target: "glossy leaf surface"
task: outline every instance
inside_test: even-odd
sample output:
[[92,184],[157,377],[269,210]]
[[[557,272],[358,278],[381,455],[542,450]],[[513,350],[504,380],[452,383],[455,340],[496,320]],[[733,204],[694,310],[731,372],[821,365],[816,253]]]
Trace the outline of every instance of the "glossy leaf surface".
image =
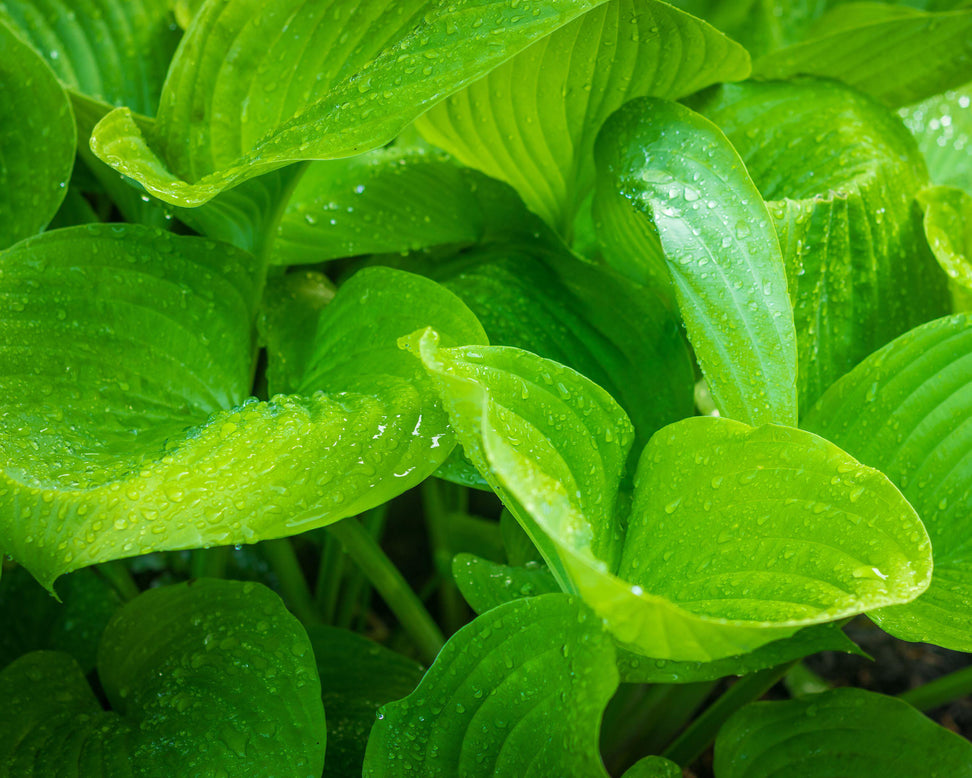
[[594,181],[592,152],[595,136],[606,118],[629,99],[646,95],[676,99],[720,81],[738,80],[749,75],[749,57],[745,50],[710,25],[669,5],[651,0],[610,0],[522,52],[469,87],[445,100],[419,119],[417,124],[425,137],[469,165],[513,185],[530,208],[558,230],[565,231]]
[[948,312],[947,281],[927,247],[914,197],[928,182],[924,166],[912,139],[894,115],[867,97],[831,81],[804,80],[724,86],[701,109],[726,132],[767,203],[780,239],[793,307],[798,346],[800,407],[806,410],[830,385],[870,353],[912,327]]
[[843,446],[862,461],[881,469],[901,490],[922,517],[934,547],[934,573],[929,590],[914,602],[870,614],[883,629],[905,640],[929,642],[957,650],[972,651],[972,565],[969,558],[972,518],[972,319],[964,314],[929,323],[905,334],[867,359],[828,391],[808,416],[805,425]]
[[959,10],[941,13],[903,12],[896,7],[870,4],[869,13],[856,15],[853,6],[838,6],[816,24],[814,35],[805,41],[766,55],[754,63],[754,74],[764,78],[785,78],[797,75],[813,75],[839,79],[893,107],[914,103],[965,83],[972,79],[972,10]]
[[58,652],[36,652],[25,656],[0,673],[0,690],[6,703],[0,711],[0,764],[9,775],[43,775],[49,778],[198,774],[241,778],[255,774],[318,778],[324,765],[325,725],[314,658],[307,635],[276,595],[258,584],[205,580],[148,591],[125,606],[113,619],[103,635],[98,658],[99,676],[112,709],[105,712],[73,659]]
[[717,404],[722,414],[752,424],[771,422],[795,424],[797,416],[797,347],[786,277],[777,237],[770,216],[741,159],[717,127],[689,109],[671,102],[645,98],[629,102],[604,125],[596,150],[599,174],[657,229],[686,329]]
[[503,605],[470,622],[450,639],[416,690],[404,700],[382,707],[368,744],[363,775],[385,778],[419,774],[433,778],[451,776],[500,776],[531,778],[554,775],[600,778],[606,776],[598,751],[598,735],[601,713],[617,686],[613,645],[593,614],[576,599],[561,593]]
[[939,778],[972,776],[972,744],[938,725],[903,701],[859,689],[837,689],[797,700],[757,703],[743,708],[728,721],[717,737],[714,769],[718,778],[827,778],[852,774],[856,778],[911,778],[917,775]]
[[924,211],[924,228],[929,244],[939,263],[953,283],[972,292],[972,195],[961,189],[945,186],[934,186],[920,191],[917,198]]
[[596,386],[560,366],[519,350],[497,347],[440,349],[432,333],[410,339],[436,383],[466,454],[505,501],[543,553],[562,586],[575,587],[621,642],[652,658],[703,662],[740,654],[792,634],[799,629],[916,597],[927,587],[931,572],[930,544],[914,511],[882,474],[861,465],[828,441],[795,429],[771,426],[755,429],[731,420],[696,417],[668,426],[654,436],[641,457],[631,513],[625,523],[614,502],[621,462],[630,440],[622,412]]
[[899,112],[905,124],[915,137],[928,166],[930,177],[933,183],[961,188],[972,195],[972,90],[972,82],[957,89],[931,98],[916,105],[903,109]]
[[536,14],[493,0],[467,0],[460,4],[420,0],[399,3],[377,0],[359,4],[340,0],[292,1],[267,5],[257,0],[231,0],[203,6],[195,15],[172,62],[162,92],[157,122],[146,136],[127,110],[120,109],[107,116],[95,130],[91,147],[106,162],[143,185],[152,194],[175,205],[198,206],[225,189],[293,161],[345,157],[377,147],[391,140],[405,125],[437,101],[474,80],[520,50],[598,4],[598,0],[559,0],[536,7]]
[[51,221],[64,198],[74,161],[75,129],[68,98],[45,62],[6,25],[0,15],[0,161],[0,250],[37,233]]

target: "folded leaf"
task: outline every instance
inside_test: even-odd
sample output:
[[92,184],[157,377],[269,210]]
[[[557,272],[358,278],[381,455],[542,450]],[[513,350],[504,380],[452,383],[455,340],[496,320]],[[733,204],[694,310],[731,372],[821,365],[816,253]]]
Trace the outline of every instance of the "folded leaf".
[[527,49],[480,80],[436,106],[416,122],[425,137],[469,165],[513,185],[531,209],[565,234],[594,179],[592,152],[596,134],[606,118],[629,99],[646,95],[676,99],[717,82],[744,79],[750,71],[748,52],[705,22],[669,5],[651,0],[610,0]]
[[972,104],[972,82],[954,91],[933,97],[916,105],[898,111],[905,124],[915,137],[926,161],[932,183],[960,187],[972,196],[972,113],[969,109]]
[[953,283],[963,288],[968,292],[972,292],[972,195],[961,189],[945,186],[933,186],[919,192],[917,199],[924,211],[924,228],[929,244],[939,263]]
[[227,3],[203,5],[193,19],[169,68],[155,125],[146,136],[126,109],[118,109],[103,120],[92,135],[92,148],[99,157],[164,201],[190,207],[200,205],[224,190],[293,161],[344,157],[382,146],[424,110],[603,0],[556,0],[537,7],[537,14],[492,0],[471,0],[447,4],[433,0],[351,2],[347,0],[288,1],[268,5],[258,0],[231,0]]
[[703,117],[676,103],[646,98],[629,102],[609,119],[599,136],[596,152],[599,176],[657,228],[686,330],[721,413],[751,424],[770,422],[797,423],[797,347],[785,272],[779,245],[770,216],[741,159],[718,128]]
[[835,441],[862,461],[881,469],[903,492],[923,520],[933,543],[935,568],[929,590],[914,602],[868,614],[885,630],[904,640],[930,642],[952,649],[972,651],[972,405],[972,316],[957,315],[920,326],[873,354],[829,390],[807,416],[805,426]]
[[49,588],[59,574],[97,562],[156,550],[249,542],[291,534],[327,524],[380,503],[420,482],[440,464],[455,444],[421,367],[395,347],[398,336],[435,322],[462,343],[484,339],[478,323],[460,301],[428,280],[390,269],[366,270],[347,283],[320,320],[294,394],[263,402],[247,399],[253,355],[252,327],[256,292],[250,277],[252,258],[224,244],[131,226],[105,225],[47,233],[4,253],[0,289],[12,302],[3,309],[0,381],[3,389],[0,444],[5,464],[0,485],[0,533],[4,548]]
[[716,739],[714,771],[718,778],[766,778],[785,775],[803,778],[830,778],[839,774],[861,778],[912,778],[918,775],[934,778],[967,778],[972,775],[972,747],[967,740],[938,725],[901,700],[858,689],[847,688],[834,690],[796,700],[757,703],[744,707],[724,725]]
[[806,74],[839,79],[893,107],[914,103],[965,83],[972,79],[972,10],[959,10],[939,13],[903,12],[898,8],[869,3],[867,13],[856,13],[853,5],[836,7],[825,17],[817,22],[814,37],[763,56],[754,63],[754,75],[770,79]]
[[26,655],[0,673],[0,763],[8,775],[35,775],[49,778],[105,778],[109,776],[218,775],[239,778],[256,774],[319,778],[324,764],[325,722],[314,658],[306,633],[274,593],[258,584],[204,580],[148,591],[126,605],[105,629],[98,656],[99,678],[113,710],[105,712],[74,660],[65,654],[41,651]]
[[600,715],[617,686],[612,643],[593,614],[576,599],[560,593],[502,605],[461,628],[448,642],[415,691],[405,699],[382,707],[367,746],[364,774],[365,778],[416,775],[440,778],[447,776],[529,778],[566,774],[578,778],[607,778],[598,750]]
[[532,536],[563,587],[576,588],[621,643],[651,658],[704,662],[741,654],[810,626],[916,598],[927,586],[931,573],[931,545],[915,512],[883,474],[863,466],[828,441],[795,429],[771,426],[755,429],[730,420],[699,416],[669,425],[654,436],[641,457],[631,513],[626,519],[615,506],[619,467],[630,438],[624,431],[624,416],[602,390],[573,372],[528,353],[501,347],[440,349],[431,332],[411,340],[442,396],[465,452]]
[[752,83],[720,87],[701,110],[722,129],[739,152],[771,212],[783,252],[797,333],[800,407],[806,409],[834,382],[870,353],[908,329],[949,312],[947,281],[928,249],[913,198],[927,183],[927,175],[914,143],[895,116],[874,101],[837,83],[807,79],[788,83]]
[[423,676],[422,668],[413,661],[355,633],[334,627],[318,626],[307,629],[314,652],[321,683],[328,733],[324,778],[342,778],[361,774],[366,744],[380,706],[409,695]]
[[4,23],[0,13],[0,158],[3,162],[0,166],[0,250],[40,231],[51,221],[64,198],[74,161],[75,129],[68,98],[45,62]]

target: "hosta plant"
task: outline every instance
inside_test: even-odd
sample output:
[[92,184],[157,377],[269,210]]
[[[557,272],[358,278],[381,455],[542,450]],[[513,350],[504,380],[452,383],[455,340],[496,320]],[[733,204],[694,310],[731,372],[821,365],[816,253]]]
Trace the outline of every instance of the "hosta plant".
[[870,620],[886,644],[929,643],[962,656],[972,639],[972,5],[948,0],[909,3],[587,0],[0,0],[0,775],[13,778],[421,776],[911,778],[972,776],[972,744],[923,713],[972,691],[968,667],[893,698],[882,689],[835,688],[813,657],[863,653],[843,629]]

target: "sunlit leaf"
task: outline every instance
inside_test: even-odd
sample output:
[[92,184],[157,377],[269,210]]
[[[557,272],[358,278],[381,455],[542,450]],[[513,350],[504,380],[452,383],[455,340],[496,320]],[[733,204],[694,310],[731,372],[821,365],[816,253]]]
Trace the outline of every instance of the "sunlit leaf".
[[924,211],[924,230],[930,246],[936,258],[952,282],[972,292],[972,195],[964,190],[947,186],[933,186],[919,192],[917,199]]
[[899,111],[905,124],[915,137],[928,166],[930,177],[934,184],[960,187],[972,196],[972,91],[972,82],[954,91],[950,91]]

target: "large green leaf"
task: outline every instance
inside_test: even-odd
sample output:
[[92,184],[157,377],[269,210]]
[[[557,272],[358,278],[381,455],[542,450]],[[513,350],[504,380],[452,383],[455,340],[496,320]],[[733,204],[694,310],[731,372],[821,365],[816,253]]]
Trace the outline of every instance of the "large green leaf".
[[972,82],[958,89],[929,99],[899,112],[905,124],[915,137],[926,161],[932,183],[960,187],[972,195],[972,92]]
[[802,74],[836,78],[873,96],[893,108],[913,103],[968,82],[972,76],[972,10],[929,13],[870,3],[837,6],[815,24],[814,33],[809,39],[763,56],[754,63],[755,75],[765,78],[784,78]]
[[861,460],[884,471],[901,489],[922,518],[933,543],[935,568],[930,588],[915,602],[870,614],[882,628],[905,640],[931,642],[957,650],[972,651],[972,479],[972,316],[958,315],[929,323],[905,334],[868,358],[827,392],[807,416],[807,427],[837,442]]
[[268,5],[260,0],[232,0],[203,5],[193,18],[171,65],[163,87],[157,121],[146,135],[127,109],[118,109],[103,120],[93,133],[92,148],[104,161],[134,179],[159,198],[176,205],[197,206],[243,181],[294,161],[346,157],[383,145],[426,109],[603,0],[554,0],[529,11],[499,0],[465,0],[459,4],[430,0],[352,2],[348,0],[289,0]]
[[368,743],[364,773],[365,778],[392,778],[416,774],[433,778],[490,776],[516,778],[568,775],[578,778],[607,778],[597,749],[601,713],[617,686],[613,646],[594,615],[576,599],[560,593],[502,605],[461,628],[448,642],[416,690],[408,698],[382,707]]
[[648,0],[611,0],[538,42],[469,87],[446,100],[419,119],[417,126],[430,141],[442,147],[465,163],[513,185],[529,207],[562,233],[566,233],[581,202],[593,186],[594,172],[592,152],[596,134],[606,118],[630,98],[647,95],[676,99],[717,82],[746,78],[751,68],[747,51],[708,24],[665,3]]
[[705,104],[704,113],[722,128],[740,154],[772,213],[783,252],[798,337],[800,407],[807,410],[822,392],[868,354],[914,326],[949,312],[947,280],[930,254],[913,198],[927,183],[927,174],[913,140],[892,113],[863,95],[837,83],[809,79],[788,83],[777,82],[722,86]]
[[[764,645],[749,653],[708,662],[688,662],[649,658],[623,649],[618,650],[618,667],[623,683],[694,683],[735,675],[739,676],[772,667],[822,651],[839,651],[864,654],[842,631],[837,623],[809,626],[790,637]],[[513,600],[558,591],[556,583],[546,567],[534,564],[521,567],[501,565],[466,554],[458,554],[453,561],[453,576],[465,599],[478,614]]]
[[717,778],[831,778],[835,776],[853,776],[857,778],[967,778],[972,775],[972,747],[967,740],[939,726],[903,701],[859,689],[838,689],[796,700],[757,703],[743,708],[724,725],[716,740],[714,769]]
[[752,424],[771,422],[795,425],[797,417],[797,346],[785,272],[778,241],[768,211],[737,153],[714,124],[680,104],[644,97],[628,103],[608,120],[599,136],[596,153],[599,174],[657,229],[686,329],[718,407],[723,414]]
[[421,367],[395,347],[397,337],[434,323],[460,342],[483,340],[482,329],[458,299],[429,280],[387,268],[364,271],[347,283],[316,325],[305,367],[291,393],[263,402],[247,399],[254,356],[251,332],[257,291],[250,279],[249,256],[211,240],[178,237],[136,226],[105,225],[46,233],[4,253],[0,292],[10,301],[3,309],[0,369],[3,472],[0,488],[0,534],[5,552],[12,554],[48,587],[59,574],[96,562],[155,550],[250,542],[318,527],[374,506],[418,483],[439,465],[455,444]]
[[0,250],[41,230],[51,221],[64,198],[74,161],[75,129],[68,98],[46,63],[5,24],[0,15]]
[[306,632],[274,593],[257,584],[204,579],[144,593],[120,610],[103,634],[98,657],[99,679],[113,710],[105,711],[72,658],[57,652],[30,653],[0,672],[0,770],[4,775],[52,778],[131,778],[138,776],[191,775],[237,778],[256,775],[319,778],[324,764],[325,721],[314,657]]
[[600,388],[564,367],[519,350],[501,347],[438,348],[433,332],[409,339],[436,383],[467,455],[528,531],[563,586],[578,590],[620,642],[652,658],[702,662],[741,654],[810,626],[915,598],[927,587],[931,572],[931,545],[914,510],[882,474],[862,465],[824,439],[796,429],[773,426],[756,428],[725,419],[695,416],[657,432],[641,456],[631,513],[626,518],[615,506],[621,463],[630,440],[624,415]]
[[422,677],[423,669],[413,661],[355,633],[334,627],[316,626],[308,629],[308,635],[313,646],[327,719],[327,751],[323,778],[347,778],[361,775],[366,744],[380,706],[406,696],[412,692]]

